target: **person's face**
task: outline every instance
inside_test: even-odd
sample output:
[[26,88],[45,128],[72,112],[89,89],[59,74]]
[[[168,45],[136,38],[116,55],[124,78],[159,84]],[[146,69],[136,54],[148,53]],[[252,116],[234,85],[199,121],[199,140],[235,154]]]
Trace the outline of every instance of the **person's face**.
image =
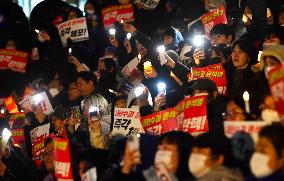
[[279,65],[281,63],[277,58],[269,56],[268,56],[264,58],[264,66],[265,68],[269,67],[273,67]]
[[170,36],[164,36],[163,40],[164,42],[165,47],[166,46],[171,44],[173,42],[173,38]]
[[89,95],[94,89],[94,86],[92,81],[87,82],[81,78],[79,77],[77,80],[77,85],[79,89],[81,96],[85,97]]
[[245,119],[244,111],[237,105],[236,105],[234,101],[230,101],[227,105],[226,116],[226,120],[233,121],[244,121]]
[[94,10],[94,8],[92,4],[91,3],[87,3],[85,7],[86,11],[90,10]]
[[272,95],[269,95],[265,97],[263,107],[265,109],[270,109],[275,110],[275,103],[274,99]]
[[43,161],[46,168],[46,170],[50,171],[54,169],[54,157],[53,152],[54,148],[53,146],[53,142],[49,143],[45,146],[43,157]]
[[215,35],[211,36],[211,37],[210,41],[212,46],[216,45],[225,44],[229,44],[231,40],[231,38],[230,38],[231,36],[225,37],[227,36],[220,34]]
[[74,82],[70,84],[68,90],[68,97],[70,101],[73,101],[80,97],[80,91],[78,87],[75,82]]
[[265,154],[265,155],[269,156],[269,160],[268,165],[269,166],[271,170],[275,171],[281,168],[283,168],[284,164],[284,158],[280,158],[278,157],[277,152],[271,141],[268,138],[264,137],[259,137],[259,139],[256,145],[256,150],[254,151],[261,153]]
[[159,145],[158,146],[158,150],[165,151],[170,151],[172,153],[171,160],[171,164],[168,166],[167,167],[168,172],[171,173],[176,173],[176,172],[178,168],[179,162],[179,158],[178,149],[177,145],[173,144],[169,144],[165,142]]
[[116,101],[114,105],[115,107],[120,108],[125,108],[126,106],[126,100],[124,99],[120,99]]
[[68,13],[68,20],[72,20],[78,18],[77,15],[75,11],[72,11]]
[[205,162],[205,166],[210,169],[222,164],[222,162],[213,158],[211,151],[212,150],[208,147],[209,148],[204,147],[206,148],[193,147],[192,150],[191,154],[192,153],[194,153],[203,155],[207,157],[206,161]]
[[242,69],[246,67],[249,61],[249,55],[240,49],[240,47],[237,43],[233,49],[233,51],[231,55],[234,66],[237,69]]
[[16,50],[16,45],[14,41],[12,40],[8,40],[8,41],[6,45],[6,49],[15,50]]
[[270,35],[266,37],[264,43],[270,43],[277,44],[281,44],[281,41],[279,37],[274,35]]

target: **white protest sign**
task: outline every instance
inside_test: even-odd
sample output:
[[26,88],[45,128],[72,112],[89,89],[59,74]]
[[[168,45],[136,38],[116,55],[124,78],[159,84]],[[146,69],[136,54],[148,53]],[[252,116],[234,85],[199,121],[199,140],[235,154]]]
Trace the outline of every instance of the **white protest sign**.
[[38,138],[42,137],[42,135],[45,139],[49,134],[50,127],[50,123],[46,123],[48,124],[45,124],[41,126],[39,126],[30,131],[31,141],[32,142],[33,142]]
[[82,18],[79,18],[75,19],[65,22],[62,23],[57,26],[59,33],[60,37],[62,41],[63,46],[67,46],[67,39],[69,38],[74,42],[82,41],[90,39],[89,38],[88,31],[87,27],[86,20],[83,16]]
[[225,121],[224,124],[224,131],[226,136],[230,138],[238,131],[243,131],[250,134],[255,142],[258,140],[258,134],[262,127],[263,127],[269,124],[269,123],[262,121]]
[[141,124],[140,119],[140,114],[139,109],[135,108],[115,108],[114,117],[114,122],[113,126],[112,135],[114,135],[118,134],[126,136],[131,134],[134,133],[144,133],[144,130]]
[[143,9],[150,10],[154,10],[157,6],[160,0],[141,0],[141,2],[143,5]]
[[136,57],[130,61],[122,70],[122,75],[127,78],[128,77],[130,76],[132,72],[136,69],[139,63],[139,61],[137,57]]
[[83,175],[81,179],[81,181],[96,181],[97,179],[97,172],[96,168],[93,168],[89,170],[84,174]]

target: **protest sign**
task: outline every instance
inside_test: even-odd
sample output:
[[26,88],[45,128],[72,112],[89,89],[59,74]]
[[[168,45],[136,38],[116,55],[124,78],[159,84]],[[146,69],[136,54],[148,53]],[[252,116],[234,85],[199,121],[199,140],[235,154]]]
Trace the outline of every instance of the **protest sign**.
[[238,131],[242,131],[250,134],[255,142],[258,138],[258,134],[262,127],[263,127],[269,124],[269,123],[262,121],[225,121],[224,124],[224,132],[226,136],[230,138]]
[[117,21],[122,21],[120,20],[127,21],[134,21],[134,16],[133,7],[131,4],[128,4],[124,5],[117,5],[108,7],[103,9],[102,12],[102,17],[105,29],[110,27]]
[[126,136],[131,134],[134,133],[144,133],[144,131],[140,121],[140,114],[139,109],[133,108],[115,108],[114,117],[114,122],[113,126],[112,135],[114,135],[118,134]]
[[79,18],[75,19],[65,22],[62,23],[57,26],[59,33],[63,46],[67,47],[67,39],[70,38],[73,42],[77,42],[87,40],[89,39],[88,31],[87,27],[86,20],[83,16],[82,18]]
[[55,171],[55,175],[58,181],[73,181],[73,177],[72,173],[71,164],[70,151],[69,140],[66,138],[61,138],[55,137],[53,138],[54,146],[54,153]]
[[127,77],[131,76],[131,74],[136,68],[137,70],[137,67],[139,63],[139,61],[137,57],[136,57],[130,61],[122,70],[122,75],[127,78]]
[[227,24],[227,19],[225,9],[224,7],[220,7],[220,8],[214,10],[202,16],[201,18],[205,33],[208,38],[210,38],[210,32],[213,27],[219,24],[224,23],[222,24]]
[[43,111],[46,115],[49,115],[54,112],[54,111],[50,102],[48,98],[46,93],[44,91],[33,96],[26,96],[26,99],[20,102],[19,103],[22,108],[29,111],[34,111],[35,107],[40,105]]
[[9,112],[10,113],[18,113],[19,111],[17,105],[12,96],[9,96],[9,97],[5,99],[4,104]]
[[141,0],[142,6],[143,4],[143,9],[150,10],[154,10],[157,6],[160,0]]
[[83,175],[81,179],[81,181],[96,181],[97,179],[97,172],[96,168],[92,168],[89,170],[84,174]]
[[25,115],[25,113],[11,113],[13,114],[9,114],[9,125],[11,129],[13,129],[22,128],[24,124],[25,119],[27,119]]
[[37,160],[41,159],[41,157],[44,151],[44,142],[47,137],[48,137],[50,128],[50,123],[48,123],[37,127],[30,131],[30,134],[32,146],[32,151],[33,157],[36,161]]
[[278,112],[280,116],[281,120],[284,120],[284,64],[280,64],[280,65],[274,68],[268,72],[269,78],[269,82],[271,93],[273,96],[275,103],[276,109]]
[[214,64],[216,65],[212,65],[200,68],[196,68],[192,67],[190,75],[189,75],[192,79],[197,78],[207,78],[213,81],[216,85],[218,89],[218,92],[223,95],[227,95],[228,94],[227,85],[226,75],[225,70],[222,65],[223,64]]
[[10,130],[12,134],[11,136],[13,140],[13,144],[15,144],[19,145],[24,144],[25,141],[24,130],[23,128],[18,128],[20,129],[12,129]]
[[0,69],[4,70],[9,69],[16,72],[25,73],[28,59],[28,53],[26,52],[16,50],[4,49],[0,49]]
[[195,96],[186,99],[182,101],[176,106],[177,118],[177,122],[179,130],[181,130],[185,132],[187,132],[193,135],[197,135],[209,131],[208,121],[206,103],[206,96]]
[[144,129],[146,133],[155,134],[159,135],[169,131],[176,130],[187,132],[194,135],[206,132],[209,130],[208,123],[206,104],[206,96],[195,96],[183,100],[179,103],[178,103],[176,107],[167,109],[147,116],[141,118],[141,122]]

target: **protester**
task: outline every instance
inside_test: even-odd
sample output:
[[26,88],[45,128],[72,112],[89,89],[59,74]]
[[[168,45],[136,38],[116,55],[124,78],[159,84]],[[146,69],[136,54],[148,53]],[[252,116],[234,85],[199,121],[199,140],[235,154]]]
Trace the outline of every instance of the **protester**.
[[268,1],[182,0],[101,0],[75,1],[71,3],[60,0],[45,0],[39,3],[28,13],[26,7],[22,8],[12,0],[0,1],[0,137],[0,180],[95,180],[102,181],[121,180],[148,181],[169,180],[175,181],[194,180],[277,180],[283,180],[284,163],[283,118],[283,62],[284,58],[283,37],[283,3],[279,0]]

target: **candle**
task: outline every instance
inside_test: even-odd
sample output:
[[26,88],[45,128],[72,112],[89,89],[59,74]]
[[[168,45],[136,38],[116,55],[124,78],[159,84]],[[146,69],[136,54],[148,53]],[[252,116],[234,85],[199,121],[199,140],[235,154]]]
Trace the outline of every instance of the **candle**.
[[2,138],[1,142],[2,140],[2,145],[1,149],[2,153],[4,152],[7,145],[8,141],[12,134],[11,133],[7,128],[4,128],[2,132]]
[[158,50],[160,59],[161,65],[165,65],[163,64],[167,63],[166,57],[165,54],[165,46],[163,45],[159,46],[158,45],[157,50]]
[[250,113],[249,97],[249,94],[246,90],[243,94],[243,98],[245,103],[245,109],[246,113]]
[[142,58],[141,54],[138,54],[137,59],[138,57],[138,59],[139,64]]
[[39,33],[39,30],[37,29],[34,30],[36,31],[34,32]]

